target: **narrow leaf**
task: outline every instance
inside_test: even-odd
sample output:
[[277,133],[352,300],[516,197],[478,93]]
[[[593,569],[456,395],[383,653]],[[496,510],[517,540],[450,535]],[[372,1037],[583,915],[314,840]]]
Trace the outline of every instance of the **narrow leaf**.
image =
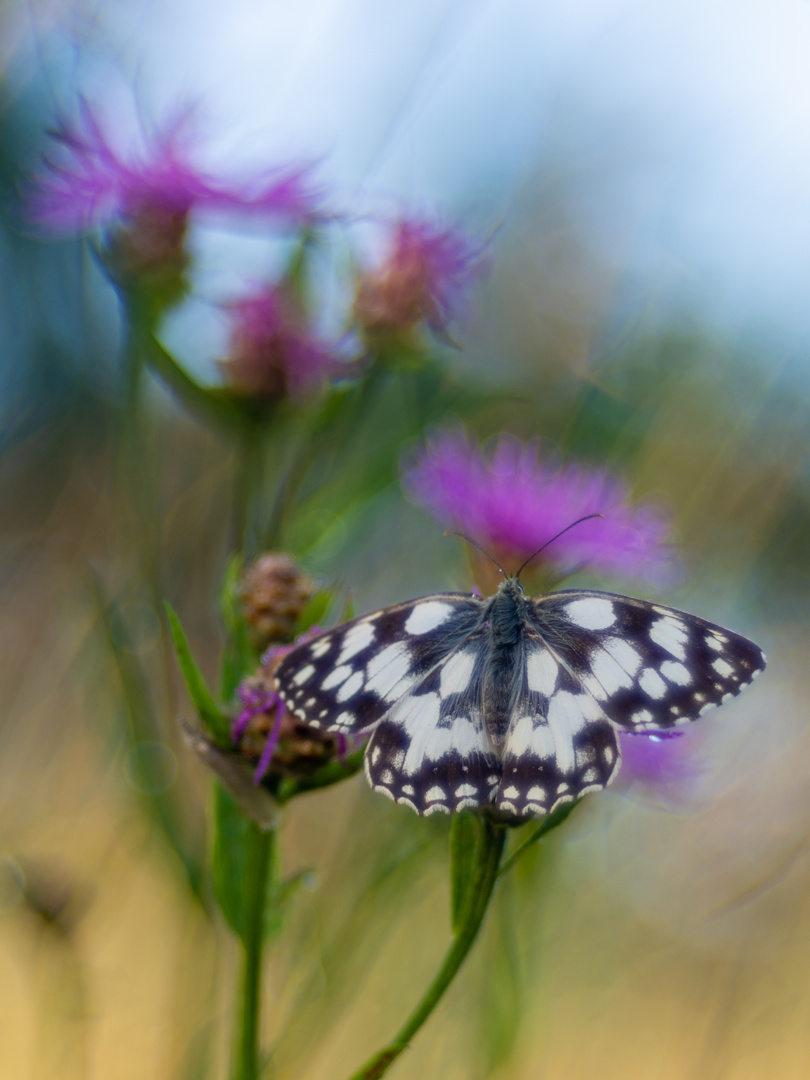
[[190,696],[204,726],[221,746],[230,746],[230,722],[218,705],[192,655],[183,629],[178,617],[169,604],[165,604],[173,641],[182,673]]

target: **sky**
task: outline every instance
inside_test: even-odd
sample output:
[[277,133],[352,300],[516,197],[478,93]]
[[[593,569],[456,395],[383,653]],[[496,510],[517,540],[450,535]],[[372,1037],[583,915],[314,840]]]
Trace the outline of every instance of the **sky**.
[[649,0],[416,0],[404,6],[369,0],[231,0],[225,5],[190,0],[38,2],[5,10],[14,52],[11,70],[18,81],[46,76],[55,103],[69,110],[77,92],[102,103],[125,141],[124,114],[158,124],[185,102],[196,104],[211,162],[238,168],[296,157],[321,161],[320,173],[346,203],[377,210],[400,206],[440,209],[483,222],[507,222],[516,202],[547,162],[564,162],[573,196],[596,244],[610,251],[620,242],[635,272],[677,283],[672,294],[710,295],[716,321],[756,318],[788,326],[797,338],[810,328],[805,303],[810,253],[810,3],[797,1]]

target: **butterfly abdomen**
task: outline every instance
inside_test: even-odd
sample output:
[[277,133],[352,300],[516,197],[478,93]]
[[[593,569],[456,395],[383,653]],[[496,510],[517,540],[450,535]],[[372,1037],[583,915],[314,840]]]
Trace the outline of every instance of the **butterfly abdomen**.
[[526,603],[521,587],[512,579],[506,579],[492,599],[487,613],[490,630],[488,655],[486,659],[483,683],[483,710],[486,729],[495,747],[499,747],[506,738],[511,720],[516,692],[522,676],[522,666],[521,662],[524,630],[526,623]]

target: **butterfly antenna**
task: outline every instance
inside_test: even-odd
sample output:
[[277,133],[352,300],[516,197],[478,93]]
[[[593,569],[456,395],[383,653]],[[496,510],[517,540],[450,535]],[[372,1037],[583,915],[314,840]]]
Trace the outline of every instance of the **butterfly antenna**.
[[443,535],[456,535],[465,541],[485,556],[496,565],[503,575],[508,578],[509,576],[502,566],[497,561],[494,557],[464,534],[453,530],[446,530]]
[[600,513],[593,513],[578,519],[566,527],[546,542],[539,548],[524,562],[516,573],[515,578],[519,579],[521,573],[532,560],[559,537],[582,522],[595,518],[602,518],[605,516]]

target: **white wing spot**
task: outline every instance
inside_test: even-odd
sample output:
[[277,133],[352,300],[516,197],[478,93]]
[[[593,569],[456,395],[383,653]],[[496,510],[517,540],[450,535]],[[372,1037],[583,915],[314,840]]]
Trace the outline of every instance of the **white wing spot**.
[[639,710],[630,717],[631,722],[635,724],[645,724],[650,723],[653,719],[652,714],[647,710]]
[[654,623],[650,629],[649,634],[652,641],[668,651],[671,655],[683,661],[686,657],[686,642],[688,638],[688,634],[683,625],[675,619],[669,616],[665,616]]
[[553,693],[556,686],[558,671],[558,664],[549,650],[541,647],[533,649],[528,656],[527,665],[527,682],[530,690],[539,692],[548,697]]
[[602,646],[624,670],[633,676],[642,663],[642,659],[639,653],[627,640],[617,637],[606,639]]
[[315,658],[320,658],[328,652],[332,643],[331,637],[327,639],[322,639],[313,644],[310,649],[311,655]]
[[463,784],[455,789],[455,796],[458,797],[472,796],[476,795],[478,790],[476,786],[469,784]]
[[315,671],[315,667],[311,663],[302,668],[293,676],[292,681],[296,686],[300,686],[310,678]]
[[443,788],[437,785],[427,791],[425,795],[425,802],[434,802],[438,800],[442,800],[446,798],[446,794]]
[[536,785],[527,792],[527,799],[540,801],[544,801],[546,797],[546,793],[545,789],[538,785]]
[[666,683],[654,669],[647,668],[639,679],[639,684],[643,691],[656,700],[664,697],[667,691]]
[[405,794],[410,795],[415,795],[415,790],[413,786],[409,784],[403,784],[401,789]]
[[699,711],[699,715],[703,715],[708,711],[716,707],[716,703],[712,702],[708,702],[707,704],[703,705]]
[[570,602],[566,606],[566,612],[568,619],[583,629],[590,629],[594,630],[605,629],[613,625],[616,620],[616,610],[611,600],[589,597]]
[[605,693],[609,696],[613,694],[622,687],[633,687],[633,678],[610,653],[600,649],[593,657],[591,661],[591,669],[592,675],[604,689]]
[[340,654],[337,659],[337,664],[342,664],[364,649],[374,640],[376,632],[374,626],[368,623],[359,623],[346,633]]
[[469,649],[452,655],[441,668],[440,687],[440,692],[443,698],[456,693],[463,693],[468,687],[475,665],[476,660],[474,651]]
[[693,680],[690,672],[686,666],[675,661],[665,661],[660,665],[659,670],[662,675],[670,681],[682,686],[687,686]]
[[344,682],[354,670],[351,665],[343,665],[332,670],[326,677],[321,685],[321,690],[330,690]]
[[509,799],[513,799],[518,797],[520,793],[518,789],[514,786],[510,786],[503,791],[503,796]]
[[427,601],[416,604],[404,625],[405,633],[416,635],[423,634],[435,629],[447,620],[453,609],[451,605],[438,601]]
[[353,675],[345,681],[338,691],[336,696],[336,700],[341,703],[346,701],[357,693],[363,685],[364,681],[364,675],[362,671],[355,671]]
[[717,673],[723,677],[730,677],[734,672],[734,667],[721,657],[718,657],[712,664],[712,666]]
[[389,696],[398,697],[405,689],[400,690],[399,684],[406,675],[410,667],[411,655],[408,646],[403,643],[394,643],[370,658],[366,668],[367,678],[367,689],[381,695],[387,700],[392,700]]

